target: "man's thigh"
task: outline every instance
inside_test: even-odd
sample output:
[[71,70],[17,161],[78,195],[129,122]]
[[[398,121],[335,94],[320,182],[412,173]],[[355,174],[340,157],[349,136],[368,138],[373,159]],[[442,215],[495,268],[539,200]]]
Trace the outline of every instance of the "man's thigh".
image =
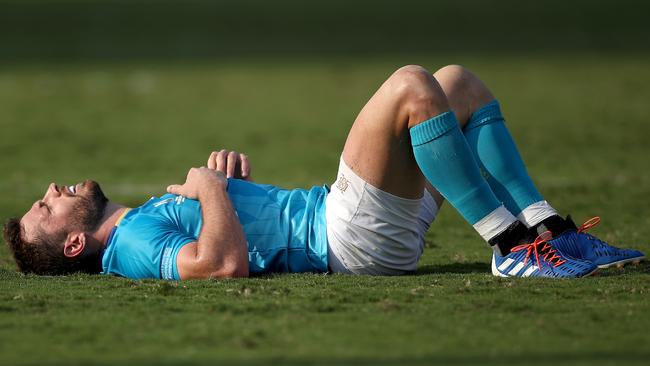
[[[373,186],[391,194],[406,198],[422,198],[425,181],[413,154],[408,127],[412,119],[424,120],[448,108],[444,95],[432,76],[426,70],[419,68],[402,68],[393,74],[375,93],[359,113],[348,135],[342,156],[347,165],[360,177]],[[429,101],[421,96],[437,93],[442,98],[442,106],[434,104],[435,98],[431,97]],[[421,99],[425,101],[414,108],[412,101]]]

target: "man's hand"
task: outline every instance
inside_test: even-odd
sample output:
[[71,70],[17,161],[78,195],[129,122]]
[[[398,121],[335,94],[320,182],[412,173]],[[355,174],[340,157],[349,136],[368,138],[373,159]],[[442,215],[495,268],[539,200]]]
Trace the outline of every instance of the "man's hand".
[[172,185],[167,188],[169,193],[182,195],[189,198],[198,199],[201,205],[202,225],[197,241],[185,245],[180,249],[176,260],[179,275],[182,279],[239,277],[248,276],[249,270],[247,241],[241,224],[226,190],[228,182],[223,173],[204,167],[190,169],[187,175],[186,182],[182,185]]
[[199,199],[206,190],[213,190],[222,187],[225,189],[227,186],[227,180],[222,172],[204,167],[198,168],[191,168],[187,175],[186,182],[181,185],[171,185],[167,187],[167,192],[170,193],[184,196],[191,199]]
[[232,178],[243,179],[248,181],[252,181],[250,163],[247,155],[234,151],[222,150],[212,152],[207,162],[207,168],[218,171],[224,174],[228,178]]

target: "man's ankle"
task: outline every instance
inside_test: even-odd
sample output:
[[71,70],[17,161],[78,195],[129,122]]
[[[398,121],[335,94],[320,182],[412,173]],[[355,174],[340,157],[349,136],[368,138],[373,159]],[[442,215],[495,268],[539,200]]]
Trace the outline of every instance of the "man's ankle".
[[508,228],[488,241],[497,255],[504,256],[509,254],[512,248],[518,245],[526,243],[526,239],[529,229],[521,222],[517,220],[511,224]]
[[572,230],[577,230],[577,227],[571,218],[570,215],[565,219],[558,215],[554,215],[545,219],[541,222],[534,226],[530,228],[530,235],[534,235],[536,236],[546,231],[550,231],[554,238],[562,234],[567,231]]

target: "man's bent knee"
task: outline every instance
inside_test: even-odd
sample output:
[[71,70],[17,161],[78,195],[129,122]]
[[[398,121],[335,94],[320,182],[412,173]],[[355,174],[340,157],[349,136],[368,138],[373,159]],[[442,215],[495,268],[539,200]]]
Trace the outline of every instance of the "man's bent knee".
[[414,65],[407,65],[394,72],[389,79],[389,87],[399,101],[405,115],[408,119],[408,125],[410,126],[430,117],[448,110],[449,108],[444,92],[436,80],[429,71],[420,66]]
[[468,69],[460,65],[454,64],[443,66],[443,67],[437,70],[434,74],[437,78],[438,75],[448,77],[457,80],[466,80],[467,76],[473,75]]
[[463,66],[457,65],[448,65],[436,71],[433,75],[443,89],[446,96],[451,107],[457,115],[459,120],[463,124],[470,117],[472,113],[482,106],[494,99],[494,97],[490,91],[480,79],[473,73]]
[[411,78],[423,80],[426,80],[428,75],[431,73],[425,68],[421,66],[417,65],[407,65],[401,67],[394,72],[391,77],[400,78]]
[[402,98],[413,98],[426,96],[435,93],[439,87],[438,83],[432,76],[428,70],[420,66],[414,65],[408,65],[400,68],[393,73],[389,79],[389,84],[393,92]]

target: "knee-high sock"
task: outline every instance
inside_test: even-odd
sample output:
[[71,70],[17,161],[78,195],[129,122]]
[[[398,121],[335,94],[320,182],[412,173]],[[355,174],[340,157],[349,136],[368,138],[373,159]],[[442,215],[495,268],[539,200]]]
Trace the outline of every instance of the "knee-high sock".
[[513,215],[504,208],[482,176],[470,149],[453,113],[448,111],[414,126],[410,130],[411,142],[417,163],[425,176],[432,184],[487,241],[503,231],[516,220]]
[[543,198],[532,182],[515,144],[505,124],[504,118],[501,113],[499,104],[496,100],[487,104],[473,114],[464,129],[464,134],[483,175],[494,193],[504,204],[506,208],[528,226],[533,226],[544,219],[557,213]]

